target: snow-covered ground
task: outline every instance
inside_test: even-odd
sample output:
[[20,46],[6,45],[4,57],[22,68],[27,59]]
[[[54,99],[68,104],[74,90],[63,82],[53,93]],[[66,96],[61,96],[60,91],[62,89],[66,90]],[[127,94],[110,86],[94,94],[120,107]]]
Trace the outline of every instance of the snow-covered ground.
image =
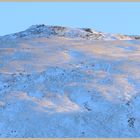
[[[90,137],[94,138],[99,137],[140,137],[140,58],[140,41],[131,39],[125,40],[116,39],[112,40],[105,39],[99,40],[82,39],[69,36],[54,36],[50,38],[43,36],[38,36],[32,37],[27,33],[28,38],[20,37],[6,36],[0,40],[0,137],[20,137],[25,138],[34,137],[32,138],[41,137],[65,137]],[[28,30],[36,27],[32,26]]]
[[140,39],[140,36],[131,36],[127,35],[117,34],[106,33],[94,30],[95,29],[87,28],[74,28],[58,26],[53,26],[41,24],[42,25],[33,25],[29,27],[29,28],[24,31],[21,31],[21,32],[8,35],[7,35],[0,37],[0,39],[8,40],[13,39],[19,39],[23,38],[26,39],[39,38],[43,37],[47,38],[56,37],[62,37],[74,39],[79,39],[86,40],[84,39],[93,40],[127,40]]

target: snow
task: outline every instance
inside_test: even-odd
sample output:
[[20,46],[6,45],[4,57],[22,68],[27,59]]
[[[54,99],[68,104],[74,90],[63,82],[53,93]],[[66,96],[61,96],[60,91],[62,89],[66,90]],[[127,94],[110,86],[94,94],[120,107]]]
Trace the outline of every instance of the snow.
[[[126,35],[116,34],[106,33],[94,30],[95,29],[87,28],[74,28],[58,26],[53,26],[41,24],[39,25],[33,25],[29,27],[29,28],[24,31],[21,32],[8,35],[7,35],[0,37],[0,40],[7,40],[25,38],[23,39],[38,38],[43,37],[48,38],[56,36],[74,39],[80,39],[97,40],[131,40],[135,39],[135,36],[130,36]],[[136,37],[139,38],[139,36]]]
[[[99,138],[104,137],[108,138],[115,137],[115,138],[140,137],[140,115],[139,111],[140,93],[140,40],[120,40],[119,39],[111,40],[106,39],[102,40],[92,40],[79,38],[79,34],[85,35],[85,31],[82,29],[61,28],[55,25],[55,30],[62,34],[63,30],[66,36],[61,36],[57,35],[50,37],[42,35],[35,35],[36,29],[42,32],[48,33],[48,29],[50,31],[54,30],[54,26],[39,25],[29,27],[27,34],[27,38],[22,37],[9,39],[6,39],[10,37],[5,36],[0,42],[0,119],[0,137],[11,138],[51,138],[70,138],[68,137],[77,138],[83,137],[92,138]],[[70,37],[71,35],[78,36],[78,38]],[[99,34],[95,30],[94,33]]]

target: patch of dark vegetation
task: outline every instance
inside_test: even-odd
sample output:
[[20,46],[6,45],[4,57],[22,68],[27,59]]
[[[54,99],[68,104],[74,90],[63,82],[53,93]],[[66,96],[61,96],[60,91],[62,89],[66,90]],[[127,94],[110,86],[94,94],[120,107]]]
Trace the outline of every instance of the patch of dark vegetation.
[[134,128],[134,125],[135,119],[136,118],[132,117],[128,119],[128,123],[129,127]]
[[51,28],[58,30],[62,30],[66,29],[66,27],[58,26],[51,26]]
[[92,110],[89,106],[87,102],[84,103],[84,108],[88,111],[92,111]]
[[80,132],[84,135],[86,133],[84,132]]
[[11,130],[11,133],[16,133],[16,130]]
[[91,33],[93,33],[92,30],[93,29],[87,28],[83,28],[84,31]]
[[137,40],[140,40],[140,36],[135,36],[136,41]]
[[130,101],[127,101],[126,104],[128,106],[130,106]]
[[41,25],[37,25],[36,28],[45,27],[45,24],[39,24]]
[[131,38],[136,40],[140,40],[140,36],[138,35],[129,35],[130,38],[131,36]]

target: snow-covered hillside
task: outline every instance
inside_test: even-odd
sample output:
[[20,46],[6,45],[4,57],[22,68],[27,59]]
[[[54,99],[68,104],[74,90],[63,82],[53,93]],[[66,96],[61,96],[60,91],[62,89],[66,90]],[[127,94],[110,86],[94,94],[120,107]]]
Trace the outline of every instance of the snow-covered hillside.
[[12,34],[1,37],[3,39],[12,39],[17,38],[15,39],[23,38],[27,39],[32,38],[45,37],[50,38],[56,36],[68,38],[76,39],[80,39],[97,40],[125,40],[140,39],[140,36],[132,36],[117,34],[113,34],[101,32],[94,30],[90,28],[71,28],[59,26],[52,26],[41,24],[39,25],[33,25],[29,27],[29,28],[24,31],[17,33]]
[[140,137],[140,74],[140,40],[137,40],[132,37],[120,35],[112,35],[99,32],[89,29],[75,29],[56,26],[36,25],[22,32],[1,37],[0,42],[0,137],[19,137],[23,138],[50,137],[54,138],[67,137],[72,137],[76,138],[83,137],[89,137],[93,138],[100,137]]

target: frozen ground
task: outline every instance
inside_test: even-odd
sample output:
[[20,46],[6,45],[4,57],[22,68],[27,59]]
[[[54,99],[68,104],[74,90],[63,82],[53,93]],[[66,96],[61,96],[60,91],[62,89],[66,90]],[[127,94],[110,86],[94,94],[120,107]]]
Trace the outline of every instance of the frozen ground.
[[41,37],[37,38],[23,39],[0,40],[0,137],[20,137],[24,138],[49,137],[65,137],[75,137],[73,138],[82,137],[140,137],[140,41],[136,40],[97,40],[85,40],[72,38],[60,37],[56,37],[49,38]]

